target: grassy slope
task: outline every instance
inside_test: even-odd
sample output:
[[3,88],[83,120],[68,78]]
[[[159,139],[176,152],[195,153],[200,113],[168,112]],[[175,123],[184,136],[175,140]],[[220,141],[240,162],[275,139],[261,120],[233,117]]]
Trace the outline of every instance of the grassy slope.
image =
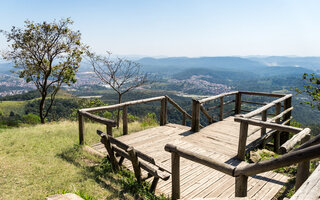
[[[72,192],[77,191],[87,194],[98,199],[117,199],[121,198],[132,199],[133,197],[121,188],[121,182],[112,173],[105,177],[101,178],[101,171],[92,160],[87,159],[88,155],[77,146],[78,138],[77,122],[63,121],[62,122],[39,125],[32,127],[25,127],[2,130],[0,132],[0,199],[44,199],[46,196],[67,190]],[[98,142],[99,140],[98,136],[94,133],[96,129],[104,130],[105,126],[96,124],[86,123],[86,142],[90,144]],[[141,129],[140,124],[134,123],[129,126],[129,130],[136,129]]]

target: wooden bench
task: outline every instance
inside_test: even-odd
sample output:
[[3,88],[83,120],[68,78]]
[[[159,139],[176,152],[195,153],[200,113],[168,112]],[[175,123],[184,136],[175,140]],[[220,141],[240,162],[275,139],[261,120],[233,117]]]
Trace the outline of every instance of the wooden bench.
[[[136,179],[140,184],[140,182],[149,178],[154,177],[149,191],[154,192],[155,190],[159,179],[168,180],[171,174],[171,172],[167,170],[158,163],[151,157],[118,140],[111,136],[106,134],[99,130],[97,130],[97,134],[101,136],[101,142],[105,147],[108,153],[108,157],[111,163],[114,170],[118,171],[124,160],[127,159],[131,161]],[[141,176],[141,169],[145,170],[149,174],[145,177]],[[118,160],[117,157],[121,157]]]

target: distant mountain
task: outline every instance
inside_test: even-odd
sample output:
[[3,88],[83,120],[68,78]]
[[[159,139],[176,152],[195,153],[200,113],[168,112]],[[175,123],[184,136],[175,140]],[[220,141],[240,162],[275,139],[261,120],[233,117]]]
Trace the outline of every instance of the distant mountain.
[[250,60],[259,62],[262,64],[270,66],[293,66],[306,68],[320,72],[320,57],[295,57],[277,56],[271,56],[267,57],[249,57],[246,59],[250,59]]
[[247,71],[254,72],[266,66],[259,62],[244,58],[236,57],[207,57],[191,58],[183,57],[161,58],[157,59],[148,57],[149,58],[143,58],[137,61],[141,64],[146,71],[151,72],[167,72],[169,73],[181,71],[186,69],[195,68],[204,68],[213,70],[236,71],[242,72]]

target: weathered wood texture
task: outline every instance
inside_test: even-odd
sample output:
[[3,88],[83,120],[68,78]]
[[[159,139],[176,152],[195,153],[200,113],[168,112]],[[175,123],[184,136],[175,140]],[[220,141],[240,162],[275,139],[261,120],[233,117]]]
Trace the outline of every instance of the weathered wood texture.
[[[215,161],[225,163],[233,166],[242,165],[235,157],[237,154],[240,124],[234,121],[234,117],[229,117],[221,121],[217,122],[203,128],[197,133],[191,132],[189,127],[175,124],[167,124],[164,126],[157,127],[119,137],[117,139],[154,158],[162,167],[171,172],[171,155],[164,150],[165,145],[169,143],[199,154],[207,157]],[[180,157],[180,177],[179,181],[181,194],[180,199],[205,198],[229,198],[235,196],[235,178],[201,164]],[[271,199],[281,188],[286,182],[288,177],[271,171],[259,174],[248,178],[247,193],[249,198],[256,199]],[[168,196],[172,196],[172,178],[170,177],[167,181],[159,180],[156,193],[162,193]],[[249,134],[247,141],[247,145],[261,136],[259,131],[254,134],[250,134],[258,127],[253,126],[249,126],[248,130]],[[99,144],[91,146],[100,152],[106,153],[105,148]],[[133,171],[132,163],[125,159],[123,164]],[[152,182],[151,177],[146,181]],[[146,176],[145,171],[141,175]]]
[[299,200],[303,199],[310,200],[317,200],[319,199],[320,189],[320,164],[316,169],[311,175],[302,185],[298,190],[290,199],[291,200]]

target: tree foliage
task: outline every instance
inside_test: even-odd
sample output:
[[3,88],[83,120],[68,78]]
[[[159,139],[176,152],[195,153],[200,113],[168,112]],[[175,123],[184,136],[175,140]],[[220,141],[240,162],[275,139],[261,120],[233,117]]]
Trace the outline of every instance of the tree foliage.
[[319,111],[320,109],[320,77],[318,77],[313,73],[309,74],[305,73],[303,76],[303,78],[306,82],[308,84],[304,85],[304,90],[298,89],[295,90],[299,93],[303,93],[307,94],[310,98],[310,101],[304,101],[304,103],[308,104],[314,108],[315,106]]
[[[81,59],[85,46],[80,42],[81,36],[80,31],[72,31],[68,26],[74,23],[69,19],[63,19],[58,22],[54,21],[50,23],[47,22],[37,23],[30,21],[25,21],[25,26],[22,28],[12,27],[11,32],[2,31],[7,38],[7,41],[12,43],[9,46],[10,50],[4,53],[3,57],[6,59],[14,62],[14,67],[18,69],[16,72],[20,78],[24,78],[28,82],[33,82],[37,89],[41,95],[41,99],[39,107],[39,115],[43,124],[55,100],[55,97],[62,84],[70,85],[76,82],[75,75],[80,65]],[[45,109],[45,102],[49,100],[49,106]],[[52,88],[51,92],[48,88]]]

